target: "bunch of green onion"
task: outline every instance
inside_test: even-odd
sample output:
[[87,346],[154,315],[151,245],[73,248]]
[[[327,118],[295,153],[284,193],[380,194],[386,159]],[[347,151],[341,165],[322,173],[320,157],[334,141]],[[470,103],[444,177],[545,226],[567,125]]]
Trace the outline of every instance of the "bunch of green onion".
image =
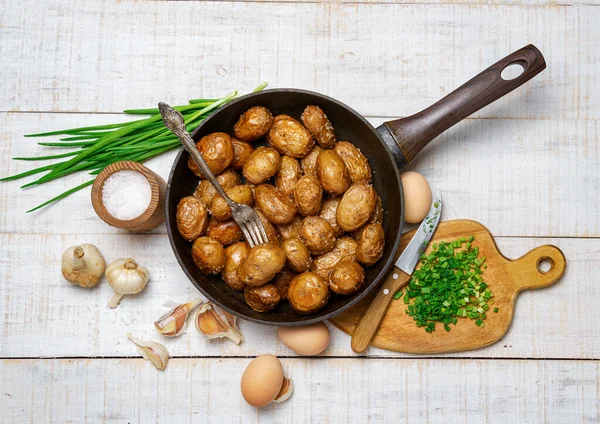
[[[158,108],[125,110],[126,114],[152,115],[147,118],[129,122],[77,128],[25,135],[25,137],[37,137],[67,135],[58,142],[42,142],[38,145],[62,148],[75,148],[75,150],[52,155],[29,157],[17,157],[13,160],[34,161],[70,158],[66,160],[54,163],[0,179],[0,181],[10,181],[45,172],[48,172],[39,178],[20,187],[25,188],[43,184],[79,171],[87,171],[90,175],[97,176],[106,166],[119,161],[143,162],[180,146],[178,139],[164,126]],[[177,106],[173,108],[182,113],[188,132],[192,131],[213,111],[231,100],[237,95],[236,91],[221,98],[215,99],[198,99],[190,100],[188,105]],[[27,211],[31,212],[62,199],[73,193],[93,184],[93,178]],[[253,92],[262,91],[268,83],[262,83]]]
[[[424,327],[425,331],[429,333],[435,331],[436,323],[441,323],[446,331],[451,331],[450,325],[456,325],[459,318],[469,318],[474,321],[477,326],[484,328],[489,308],[489,304],[493,304],[493,293],[482,278],[482,268],[486,269],[485,258],[478,258],[480,248],[471,246],[475,236],[471,236],[448,242],[441,242],[437,244],[433,244],[431,253],[421,255],[421,266],[413,274],[404,294],[404,302],[407,306],[405,312],[415,320],[418,327]],[[393,297],[397,299],[401,298],[404,292],[400,291]],[[494,312],[498,313],[498,308],[494,308]]]

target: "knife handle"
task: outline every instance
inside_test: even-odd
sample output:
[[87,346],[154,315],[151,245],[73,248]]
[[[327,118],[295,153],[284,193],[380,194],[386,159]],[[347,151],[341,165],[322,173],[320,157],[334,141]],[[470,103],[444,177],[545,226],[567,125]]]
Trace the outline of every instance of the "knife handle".
[[380,288],[377,294],[360,319],[355,328],[352,334],[351,345],[352,350],[357,353],[362,353],[368,346],[374,337],[379,327],[394,296],[398,290],[407,285],[412,277],[398,268],[394,267]]

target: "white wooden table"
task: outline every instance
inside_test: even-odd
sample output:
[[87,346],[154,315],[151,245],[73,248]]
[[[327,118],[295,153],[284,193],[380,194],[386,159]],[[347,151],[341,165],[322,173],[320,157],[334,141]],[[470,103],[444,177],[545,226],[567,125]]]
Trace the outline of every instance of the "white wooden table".
[[[175,261],[163,226],[147,234],[132,235],[107,226],[94,215],[87,189],[37,213],[25,214],[26,209],[87,179],[81,174],[38,188],[20,191],[18,182],[0,184],[0,421],[4,423],[301,422],[469,422],[572,423],[600,421],[600,150],[600,8],[597,0],[456,0],[441,4],[435,0],[335,1],[184,2],[158,1],[0,0],[0,175],[25,171],[32,165],[10,159],[47,151],[22,134],[118,121],[124,108],[153,106],[160,100],[179,105],[191,98],[222,95],[235,89],[248,91],[265,79],[274,87],[299,87],[325,93],[353,106],[374,124],[423,109],[501,57],[531,42],[544,53],[549,68],[527,85],[458,125],[427,148],[412,166],[445,194],[444,219],[471,218],[488,225],[506,256],[517,257],[543,242],[558,245],[568,258],[568,269],[562,281],[548,289],[524,293],[518,300],[514,322],[507,336],[494,346],[464,353],[423,357],[370,349],[365,356],[355,356],[349,348],[349,337],[332,328],[332,346],[319,359],[298,358],[277,339],[275,329],[241,322],[247,341],[239,347],[228,341],[206,341],[193,329],[179,338],[164,340],[173,357],[164,373],[140,358],[125,333],[158,340],[151,323],[165,311],[165,300],[184,301],[199,295]],[[71,286],[61,278],[59,263],[62,250],[82,241],[97,244],[108,260],[131,255],[150,268],[151,280],[142,296],[127,297],[115,311],[105,307],[112,291],[105,281],[91,291]],[[264,353],[278,354],[297,389],[290,401],[259,411],[246,405],[239,393],[239,378],[250,357]],[[147,164],[166,178],[175,154],[167,154]]]

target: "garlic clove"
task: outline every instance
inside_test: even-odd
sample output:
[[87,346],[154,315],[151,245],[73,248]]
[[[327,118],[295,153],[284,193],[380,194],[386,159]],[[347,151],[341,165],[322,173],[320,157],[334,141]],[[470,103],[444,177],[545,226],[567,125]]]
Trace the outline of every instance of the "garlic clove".
[[243,336],[236,323],[236,317],[223,310],[209,301],[201,305],[196,316],[195,321],[196,329],[210,339],[227,337],[235,343],[239,344],[244,340]]
[[82,287],[89,288],[95,286],[100,280],[106,268],[106,264],[104,259],[96,246],[89,244],[83,244],[76,246],[71,246],[63,253],[61,270],[64,278],[72,284],[76,284]]
[[165,346],[157,342],[147,341],[142,341],[133,337],[129,332],[126,336],[135,344],[138,351],[143,357],[145,359],[151,362],[157,369],[162,370],[166,368],[169,358],[169,354]]
[[124,295],[120,293],[114,292],[113,296],[112,296],[107,305],[111,308],[113,309],[117,307]]
[[136,261],[130,258],[118,259],[110,263],[106,269],[105,275],[109,283],[115,292],[107,305],[111,308],[116,308],[124,295],[129,294],[136,294],[142,291],[148,282],[149,276],[149,272],[145,267],[138,265]]
[[167,337],[173,337],[178,336],[183,333],[186,327],[187,318],[192,310],[202,303],[202,300],[198,298],[190,302],[178,305],[162,316],[153,324],[158,332]]
[[288,399],[292,394],[293,392],[293,384],[292,380],[284,376],[282,385],[280,390],[278,394],[273,401],[273,403],[281,403]]

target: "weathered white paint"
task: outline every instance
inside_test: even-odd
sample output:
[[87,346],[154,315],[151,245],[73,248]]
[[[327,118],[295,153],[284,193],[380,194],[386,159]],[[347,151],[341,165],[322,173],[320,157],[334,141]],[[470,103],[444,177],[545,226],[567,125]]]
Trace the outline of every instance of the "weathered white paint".
[[234,89],[249,90],[265,79],[275,87],[293,87],[311,89],[336,97],[369,116],[405,116],[424,108],[509,53],[531,42],[539,47],[547,59],[548,69],[525,87],[475,116],[487,117],[596,119],[600,110],[598,98],[600,52],[596,42],[600,37],[600,7],[557,7],[480,6],[448,4],[382,4],[223,2],[96,2],[53,0],[48,1],[24,0],[15,8],[10,0],[2,0],[2,61],[0,65],[2,110],[104,112],[152,104],[158,99],[175,103],[210,93],[226,93]]
[[[0,374],[0,415],[3,422],[445,422],[565,422],[597,422],[600,418],[598,276],[600,185],[599,135],[600,11],[596,0],[465,0],[351,1],[145,2],[62,0],[0,0],[0,111],[116,112],[129,107],[146,107],[162,100],[177,104],[190,98],[249,90],[265,79],[274,87],[298,87],[323,92],[344,101],[378,124],[386,117],[405,116],[426,107],[508,53],[531,42],[544,53],[549,69],[514,93],[454,129],[424,151],[412,167],[427,176],[433,188],[442,188],[446,202],[445,219],[470,218],[484,222],[499,238],[499,248],[511,258],[547,241],[564,249],[568,263],[567,273],[555,287],[520,295],[512,328],[500,343],[477,351],[448,355],[462,358],[421,359],[369,348],[366,358],[354,358],[346,335],[332,329],[332,342],[325,355],[339,358],[299,359],[276,339],[275,329],[241,322],[247,341],[241,345],[204,339],[192,328],[180,338],[163,340],[175,357],[161,374],[143,359],[93,357],[138,356],[124,332],[161,341],[152,326],[166,300],[187,301],[198,294],[174,261],[163,227],[140,236],[118,231],[99,222],[89,205],[89,188],[40,213],[25,215],[24,210],[86,179],[80,175],[23,192],[15,182],[0,185],[0,358]],[[111,290],[106,282],[91,291],[70,286],[60,277],[59,260],[62,249],[79,242],[96,242],[108,260],[131,255],[150,268],[152,278],[144,294],[126,298],[116,311],[105,308]],[[31,164],[13,162],[9,158],[49,151],[20,136],[25,133],[126,119],[122,114],[0,113],[0,175],[26,170]],[[257,412],[238,397],[240,375],[251,356],[263,353],[282,355],[286,374],[293,378],[297,391],[289,402]],[[170,153],[148,163],[166,178],[174,156]],[[58,356],[84,359],[49,359]]]
[[[597,218],[600,207],[600,154],[598,120],[517,120],[471,119],[458,125],[435,141],[418,157],[412,167],[426,176],[433,188],[442,190],[446,204],[444,219],[472,218],[483,223],[497,236],[573,236],[600,237],[600,222]],[[92,177],[84,173],[79,174],[24,191],[17,187],[35,178],[0,184],[0,210],[10,212],[0,214],[0,230],[4,232],[29,233],[116,233],[120,232],[97,219],[89,201],[90,187],[53,206],[32,214],[25,214],[26,210]],[[51,137],[38,139],[22,138],[22,134],[77,126],[116,122],[126,118],[121,115],[0,113],[0,174],[5,175],[22,172],[48,162],[11,161],[13,156],[33,156],[60,150],[38,146],[35,142],[57,140]],[[146,164],[167,180],[175,153],[168,153]],[[369,118],[375,127],[383,122],[384,118]],[[167,234],[163,226],[152,233]]]
[[286,359],[282,361],[285,374],[294,381],[295,391],[287,402],[258,410],[246,404],[239,393],[240,376],[250,359],[198,359],[171,359],[165,371],[158,371],[146,361],[139,359],[104,360],[0,360],[0,410],[14,422],[135,423],[195,423],[199,422],[288,423],[311,422],[320,423],[415,422],[464,423],[596,423],[600,413],[600,364],[590,361],[457,360],[372,360],[338,359],[320,360]]
[[[446,1],[444,0],[366,0],[362,1],[350,0],[325,0],[326,3],[347,3],[354,4],[359,3],[363,4],[378,3],[403,4],[424,4],[433,5],[442,4],[446,5],[450,4],[463,5],[487,5],[491,6],[514,5],[518,7],[528,5],[550,6],[559,7],[566,7],[574,5],[596,5],[597,3],[592,0],[567,0],[563,1],[551,0],[450,0]],[[314,0],[260,0],[265,2],[278,3],[288,2],[291,3],[314,3]],[[165,0],[168,1],[183,1],[198,2],[204,0]],[[234,1],[254,2],[259,0],[236,0]],[[225,0],[211,0],[220,2]]]
[[[192,325],[187,333],[177,338],[161,338],[151,323],[169,309],[162,305],[169,300],[184,302],[200,295],[180,269],[171,251],[167,238],[162,235],[145,236],[80,234],[50,235],[2,234],[0,238],[0,296],[4,318],[1,327],[0,357],[63,357],[128,356],[135,355],[135,349],[126,339],[126,332],[149,338],[162,339],[174,356],[243,356],[270,353],[287,356],[294,354],[277,339],[275,328],[243,322],[239,325],[246,336],[246,342],[239,347],[228,340],[205,340]],[[480,350],[459,353],[451,356],[499,358],[573,358],[600,359],[600,313],[596,306],[600,297],[600,264],[597,260],[597,253],[600,249],[600,240],[568,239],[500,238],[498,247],[509,257],[518,257],[536,246],[546,243],[558,245],[564,252],[568,261],[567,273],[559,283],[546,289],[522,293],[517,303],[513,324],[507,336],[497,344]],[[124,298],[117,309],[109,309],[105,306],[113,291],[105,280],[92,290],[71,286],[60,275],[60,253],[69,246],[82,242],[95,243],[108,261],[121,257],[132,257],[149,268],[151,279],[143,293],[137,296]],[[330,356],[344,356],[353,355],[349,345],[349,337],[336,329],[332,329],[332,345],[324,354]],[[397,357],[407,356],[373,348],[366,352],[371,356]]]

